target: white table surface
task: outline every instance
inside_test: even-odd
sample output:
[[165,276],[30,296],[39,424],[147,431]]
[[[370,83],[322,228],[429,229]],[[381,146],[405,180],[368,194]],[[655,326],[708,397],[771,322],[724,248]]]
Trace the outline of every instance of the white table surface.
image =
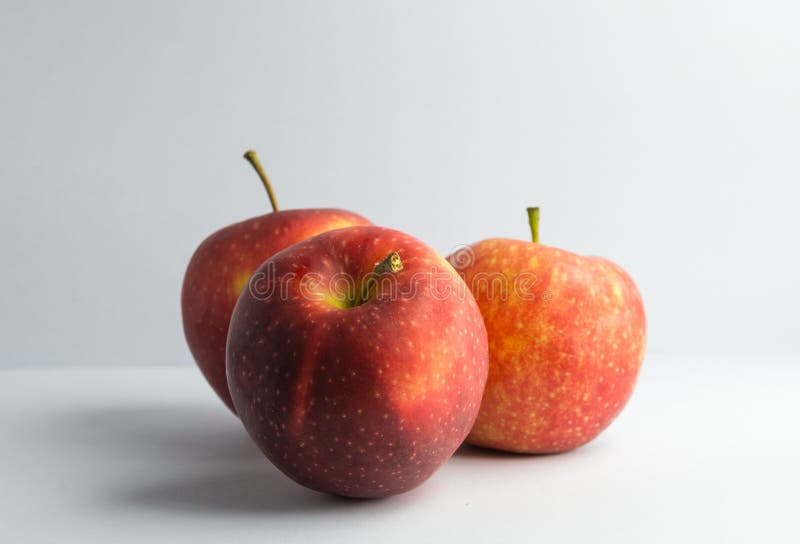
[[571,453],[549,456],[513,456],[464,447],[432,479],[413,492],[381,501],[346,500],[307,491],[281,475],[252,445],[238,421],[222,407],[194,367],[148,367],[113,370],[15,370],[0,372],[0,541],[5,542],[284,542],[440,542],[444,541],[613,542],[800,542],[800,356],[652,356],[648,355],[636,394],[620,418],[594,442]]

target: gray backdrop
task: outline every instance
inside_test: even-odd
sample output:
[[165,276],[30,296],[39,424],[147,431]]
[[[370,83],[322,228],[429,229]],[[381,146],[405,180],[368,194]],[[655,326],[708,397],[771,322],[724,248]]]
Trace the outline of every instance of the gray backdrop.
[[260,151],[284,207],[342,206],[418,236],[441,251],[491,236],[527,238],[525,205],[542,205],[541,241],[583,253],[603,255],[622,264],[639,284],[648,309],[651,352],[799,351],[800,293],[796,211],[800,176],[800,3],[789,1],[671,1],[657,2],[615,1],[517,2],[0,2],[0,250],[0,366],[176,364],[190,361],[180,325],[179,292],[184,267],[197,244],[216,228],[268,210],[263,189],[240,155],[249,146]]

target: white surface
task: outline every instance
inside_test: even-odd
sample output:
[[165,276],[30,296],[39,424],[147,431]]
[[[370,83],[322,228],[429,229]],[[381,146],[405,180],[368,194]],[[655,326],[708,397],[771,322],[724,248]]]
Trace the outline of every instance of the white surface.
[[579,252],[602,255],[621,263],[640,285],[649,314],[651,351],[800,351],[800,252],[794,251],[800,172],[800,2],[793,0],[553,1],[475,2],[445,1],[135,2],[0,0],[0,348],[0,366],[177,364],[190,359],[181,335],[177,300],[184,267],[199,242],[217,228],[267,210],[264,191],[239,155],[250,146],[260,151],[285,207],[341,206],[419,237],[441,251],[493,236],[528,237],[524,206],[542,205],[542,241]]
[[504,541],[549,542],[799,542],[797,490],[800,486],[800,441],[796,419],[800,409],[800,362],[797,357],[651,357],[647,359],[639,388],[624,414],[595,442],[568,454],[535,457],[506,455],[464,448],[429,481],[411,493],[380,501],[343,500],[304,490],[276,471],[249,441],[236,419],[225,411],[194,368],[32,371],[0,372],[0,437],[0,531],[3,542],[271,542],[495,542]]

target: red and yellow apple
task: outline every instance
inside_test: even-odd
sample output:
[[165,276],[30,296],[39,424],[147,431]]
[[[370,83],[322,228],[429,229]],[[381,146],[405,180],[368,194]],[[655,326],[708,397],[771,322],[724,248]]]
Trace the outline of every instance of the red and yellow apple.
[[336,209],[305,209],[277,211],[277,204],[268,179],[255,154],[250,150],[245,156],[254,166],[262,178],[275,211],[222,228],[205,239],[194,252],[184,276],[181,298],[184,333],[191,352],[200,369],[213,389],[230,409],[234,410],[227,383],[225,369],[225,347],[231,314],[240,293],[255,269],[269,257],[292,244],[328,230],[355,225],[370,225],[369,221],[354,213]]
[[407,234],[378,227],[352,227],[324,233],[279,252],[260,266],[240,296],[231,319],[227,347],[228,381],[235,408],[249,434],[275,466],[300,484],[316,490],[353,497],[382,497],[410,490],[425,481],[452,455],[470,431],[478,411],[488,369],[487,335],[478,307],[454,269],[431,248]]
[[515,452],[534,453],[562,452],[585,444],[605,429],[620,412],[632,393],[645,351],[645,315],[641,296],[635,284],[621,267],[603,258],[582,256],[538,243],[538,208],[530,208],[529,213],[534,243],[505,239],[488,239],[454,253],[449,259],[466,281],[478,303],[487,328],[490,358],[489,374],[479,414],[466,441],[474,445]]

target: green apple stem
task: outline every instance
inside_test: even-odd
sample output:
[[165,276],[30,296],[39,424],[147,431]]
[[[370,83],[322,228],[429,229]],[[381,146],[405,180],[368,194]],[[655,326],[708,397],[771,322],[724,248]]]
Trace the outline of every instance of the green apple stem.
[[527,210],[530,227],[531,228],[532,240],[535,244],[539,242],[539,207],[528,207]]
[[403,268],[403,264],[398,252],[391,252],[386,258],[375,264],[373,271],[367,278],[361,290],[361,294],[364,294],[363,298],[357,298],[353,306],[361,305],[374,297],[378,284],[377,280],[382,274],[400,272]]
[[273,211],[279,211],[279,207],[272,187],[268,177],[260,161],[256,152],[252,150],[245,151],[244,157],[253,167],[261,180],[267,192]]

